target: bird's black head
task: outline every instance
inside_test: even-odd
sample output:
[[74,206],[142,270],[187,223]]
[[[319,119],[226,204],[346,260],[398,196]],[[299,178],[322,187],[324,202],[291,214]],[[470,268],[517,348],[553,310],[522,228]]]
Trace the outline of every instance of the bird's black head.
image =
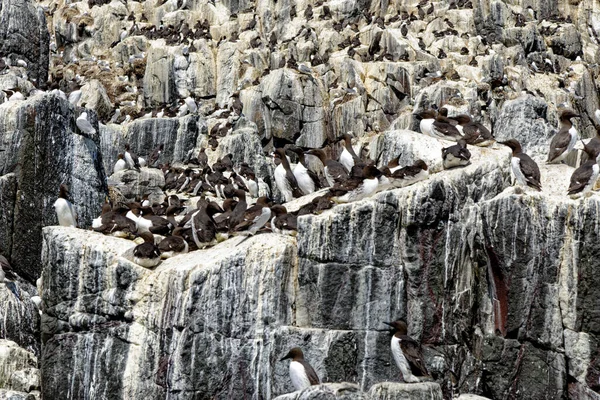
[[303,353],[301,349],[297,347],[293,348],[287,353],[288,354],[279,360],[282,361],[288,359],[296,360],[299,359],[303,359]]

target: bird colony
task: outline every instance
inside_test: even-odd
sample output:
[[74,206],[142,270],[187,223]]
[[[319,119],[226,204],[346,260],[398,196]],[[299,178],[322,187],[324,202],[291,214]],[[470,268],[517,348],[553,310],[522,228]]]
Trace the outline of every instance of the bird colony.
[[[516,255],[518,228],[534,217],[517,219],[494,236],[514,236],[511,249],[495,247],[486,233],[488,214],[463,211],[481,201],[511,202],[494,217],[524,204],[580,210],[595,202],[600,166],[600,107],[598,99],[600,14],[589,0],[540,4],[494,1],[277,1],[147,0],[29,1],[2,4],[0,36],[7,40],[0,54],[0,202],[7,212],[1,221],[0,238],[32,238],[39,266],[22,266],[12,243],[0,246],[0,280],[10,295],[0,299],[15,306],[16,320],[30,314],[33,340],[26,347],[10,323],[0,324],[0,332],[41,360],[25,376],[0,373],[0,394],[41,398],[238,398],[309,398],[283,394],[295,390],[313,398],[339,398],[346,389],[351,399],[448,398],[471,392],[498,398],[521,398],[517,388],[526,344],[562,356],[554,365],[558,389],[528,398],[565,398],[571,393],[599,399],[593,328],[584,332],[580,322],[563,323],[578,338],[557,345],[531,339],[523,330],[537,323],[534,317],[508,332],[513,309],[509,307],[510,267],[530,265],[517,257],[503,268],[499,251]],[[294,303],[291,320],[270,316],[271,306],[251,301],[252,322],[243,321],[244,334],[229,326],[237,309],[213,311],[229,327],[208,328],[212,306],[245,297],[232,276],[213,282],[210,296],[201,290],[208,266],[180,280],[189,263],[210,263],[213,276],[255,261],[261,250],[275,265],[290,264],[285,279],[270,271],[284,294],[268,298],[271,303]],[[418,270],[429,281],[437,244],[445,242],[443,291],[450,293],[454,268],[449,246],[464,235],[470,252],[483,239],[484,246],[468,260],[486,266],[490,304],[463,303],[470,284],[444,305],[428,305],[434,291],[416,298],[408,276]],[[337,279],[351,272],[308,272],[318,264],[331,269],[364,266],[394,270],[386,299],[362,287],[355,299],[364,305],[365,324],[352,307],[351,322],[338,322],[334,312],[320,321],[325,309],[337,309],[347,288],[323,283],[333,274]],[[471,325],[442,351],[421,340],[426,319],[434,326],[433,337],[454,330],[441,319],[458,309],[481,310],[492,322]],[[515,348],[517,371],[486,375],[483,358],[472,355],[495,346],[472,339],[501,337],[508,355]],[[53,204],[55,215],[34,214],[36,238],[11,215],[19,212],[17,193],[31,193],[40,209]],[[61,293],[58,271],[62,271],[61,251],[69,261],[95,267],[94,279],[78,275]],[[113,338],[136,344],[135,330],[144,331],[147,342],[122,361],[112,360]],[[371,222],[399,218],[392,234],[375,226],[368,246],[357,240],[365,212]],[[334,336],[352,331],[367,336],[336,351],[334,369],[316,355],[334,350]],[[87,358],[122,368],[115,387],[103,374],[97,390],[88,378],[99,371]],[[51,165],[59,182],[46,196],[27,185]],[[187,329],[203,337],[181,355],[174,337]],[[60,355],[84,349],[90,354],[64,362],[88,377],[58,370]],[[55,144],[66,137],[80,149],[67,162]],[[265,293],[277,286],[268,277],[245,277]],[[158,295],[173,301],[161,305],[161,324],[150,317]],[[112,332],[110,342],[97,338],[122,323],[130,333]],[[383,356],[393,373],[377,371],[375,360]],[[368,255],[360,262],[351,256],[361,244]],[[106,270],[119,276],[106,289],[103,285]],[[564,294],[554,296],[566,310],[574,307]],[[589,221],[583,217],[574,224],[587,233]],[[129,381],[153,382],[147,392]],[[252,341],[248,348],[229,341],[240,338]],[[582,240],[569,235],[563,250]],[[371,312],[371,306],[387,308],[387,316]],[[377,243],[389,243],[385,255],[378,254]],[[69,334],[74,347],[54,338]],[[62,127],[45,131],[43,125],[52,121]],[[199,319],[185,319],[197,309],[202,309]],[[398,240],[417,243],[399,250]],[[184,285],[174,299],[171,285]],[[562,258],[579,259],[575,249]],[[464,230],[451,238],[452,225]],[[198,372],[182,372],[191,363]],[[380,215],[394,203],[393,214]],[[387,279],[361,276],[357,281]],[[212,296],[210,305],[195,302]],[[402,225],[402,217],[419,221]],[[449,191],[462,194],[449,201]],[[79,245],[81,259],[72,258]]]

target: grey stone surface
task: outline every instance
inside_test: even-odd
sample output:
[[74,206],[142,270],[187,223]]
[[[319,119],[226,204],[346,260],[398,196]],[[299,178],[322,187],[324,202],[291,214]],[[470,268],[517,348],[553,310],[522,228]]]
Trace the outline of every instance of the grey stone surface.
[[7,0],[2,2],[2,8],[0,12],[0,52],[2,56],[10,58],[11,62],[16,66],[18,59],[27,62],[26,72],[31,81],[37,86],[45,87],[48,78],[49,60],[49,36],[46,19],[43,10],[32,1],[26,0]]
[[[0,136],[7,145],[4,152],[0,152],[0,162],[4,173],[14,172],[17,180],[17,193],[14,209],[13,239],[10,254],[13,267],[20,276],[32,282],[41,274],[41,227],[57,224],[57,219],[53,204],[58,196],[58,189],[61,183],[66,183],[70,190],[80,226],[89,226],[99,211],[106,192],[106,179],[102,163],[99,135],[82,134],[75,125],[75,120],[81,110],[75,111],[68,102],[53,95],[46,94],[31,98],[24,102],[8,102],[0,106]],[[97,122],[93,114],[89,113],[92,124],[97,126]]]

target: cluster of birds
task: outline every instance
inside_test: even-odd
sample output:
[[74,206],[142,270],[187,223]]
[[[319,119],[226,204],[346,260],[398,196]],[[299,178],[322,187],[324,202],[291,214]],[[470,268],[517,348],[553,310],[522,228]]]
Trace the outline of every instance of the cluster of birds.
[[[314,193],[325,187],[329,188],[293,213],[288,211],[285,206],[271,200],[271,189],[246,162],[234,165],[231,154],[227,154],[212,165],[208,165],[208,156],[205,148],[179,168],[160,161],[165,145],[159,145],[146,158],[138,157],[127,143],[114,166],[114,174],[127,170],[139,171],[143,167],[158,168],[164,173],[165,185],[161,188],[167,195],[162,203],[151,202],[147,194],[127,204],[111,204],[108,200],[103,207],[102,214],[94,220],[92,227],[97,232],[125,238],[142,238],[144,242],[134,248],[133,261],[145,267],[154,267],[163,259],[182,253],[211,246],[233,235],[252,236],[264,230],[293,235],[296,230],[298,216],[319,213],[339,203],[347,203],[363,199],[379,191],[407,186],[429,177],[428,165],[422,160],[416,160],[412,165],[400,166],[398,156],[380,169],[374,160],[357,155],[352,145],[352,136],[347,132],[340,139],[342,149],[338,160],[332,159],[324,149],[305,149],[289,144],[276,149],[272,154],[275,165],[273,180],[280,193],[283,203]],[[78,226],[66,185],[61,185],[55,206],[60,226]],[[448,168],[469,164],[470,154],[462,138],[457,145],[443,149],[444,165]],[[482,132],[483,137],[491,136],[484,126],[470,122],[469,117],[463,116],[459,126],[465,133],[465,137],[476,136],[472,131]],[[82,131],[94,130],[88,120],[80,117],[77,122]],[[308,160],[309,155],[315,157],[311,163],[322,162],[322,168],[312,168]],[[436,119],[441,119],[446,110],[441,109]],[[435,121],[431,126],[440,129],[441,123]],[[427,119],[423,118],[421,125],[428,125]],[[481,143],[475,137],[469,143]]]
[[[392,334],[391,345],[391,349],[392,355],[396,364],[400,370],[402,378],[405,383],[415,383],[432,380],[431,376],[424,361],[421,344],[407,334],[408,330],[406,321],[401,319],[391,322],[382,322],[391,327],[390,333]],[[296,390],[302,390],[313,385],[317,385],[321,383],[317,374],[313,368],[304,358],[302,350],[297,347],[293,347],[280,361],[291,359],[289,366],[289,374],[291,382]]]
[[[598,178],[600,170],[600,136],[598,134],[587,143],[582,141],[584,152],[588,158],[572,173],[567,193],[573,198],[579,198],[589,193],[593,190]],[[571,119],[581,117],[572,110],[566,109],[560,112],[560,126],[558,131],[551,141],[546,164],[561,164],[573,152],[579,138],[578,132],[573,125]],[[512,148],[511,170],[518,184],[522,186],[532,188],[538,191],[542,190],[540,169],[536,162],[523,152],[520,144],[515,138],[502,143]],[[596,113],[596,117],[600,122],[600,109]]]

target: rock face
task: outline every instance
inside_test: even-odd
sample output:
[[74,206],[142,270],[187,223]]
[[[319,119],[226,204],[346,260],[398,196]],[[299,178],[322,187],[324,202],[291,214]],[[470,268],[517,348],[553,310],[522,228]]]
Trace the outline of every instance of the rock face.
[[[600,399],[600,314],[599,241],[600,199],[596,193],[577,201],[565,197],[571,173],[581,158],[575,151],[564,165],[544,165],[549,141],[557,129],[559,108],[570,107],[582,116],[574,122],[583,139],[597,135],[600,11],[594,0],[511,1],[445,0],[420,4],[416,1],[157,1],[126,2],[97,0],[68,2],[5,0],[0,5],[0,122],[0,253],[8,258],[19,276],[13,286],[0,281],[0,399],[401,399],[476,398],[468,392],[494,399]],[[300,218],[297,238],[262,233],[242,243],[237,237],[209,249],[169,259],[150,271],[121,257],[134,244],[85,230],[57,227],[53,206],[60,183],[69,185],[81,227],[88,228],[108,192],[107,174],[127,198],[151,192],[153,201],[162,199],[160,171],[146,169],[112,174],[115,161],[127,142],[141,158],[163,143],[162,164],[179,165],[205,147],[211,164],[228,153],[235,164],[247,162],[262,181],[273,186],[272,148],[292,143],[305,148],[325,147],[329,155],[340,155],[339,136],[350,131],[380,167],[399,155],[403,166],[422,158],[429,166],[430,178],[413,186],[379,193],[368,199]],[[541,167],[543,193],[511,189],[510,153],[504,146],[473,150],[472,165],[444,172],[439,153],[451,144],[418,134],[419,122],[413,114],[432,106],[448,108],[450,115],[468,113],[491,129],[499,141],[516,138]],[[425,361],[435,382],[404,385],[390,352],[390,337],[382,321],[407,318],[410,335],[423,344]],[[294,346],[300,346],[324,384],[293,393],[287,363],[278,360]],[[74,124],[85,106],[96,133],[84,134]],[[47,87],[82,96],[70,103],[58,91],[37,93]],[[8,100],[18,88],[26,100]],[[32,284],[42,274],[40,293]],[[270,198],[282,198],[274,186]],[[296,210],[304,199],[289,206]]]
[[[43,94],[22,102],[8,102],[0,105],[0,138],[8,145],[0,155],[0,165],[3,174],[14,172],[17,193],[12,210],[5,215],[15,221],[9,234],[12,238],[12,244],[5,254],[12,262],[14,268],[19,275],[33,282],[41,274],[41,227],[58,223],[53,204],[57,197],[60,184],[64,183],[69,187],[78,217],[78,224],[83,227],[89,226],[98,213],[107,189],[99,145],[99,135],[82,134],[75,125],[75,118],[79,115],[68,102],[50,94]],[[14,187],[8,184],[4,193],[9,198],[14,195]]]
[[45,87],[48,78],[49,60],[50,51],[49,46],[50,36],[48,32],[46,18],[41,8],[36,6],[34,2],[29,0],[9,0],[3,1],[0,13],[0,53],[4,57],[8,57],[13,65],[17,65],[18,60],[25,61],[26,65],[23,69],[27,71],[30,80],[36,84]]

